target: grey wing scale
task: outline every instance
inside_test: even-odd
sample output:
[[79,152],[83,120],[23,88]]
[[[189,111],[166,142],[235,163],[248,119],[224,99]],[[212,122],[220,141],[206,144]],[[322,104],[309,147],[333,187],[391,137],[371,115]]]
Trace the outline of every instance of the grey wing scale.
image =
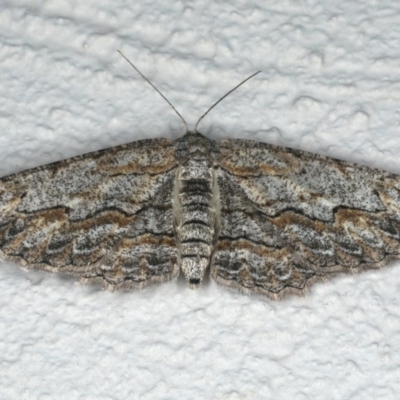
[[216,282],[251,292],[262,293],[276,299],[289,292],[301,293],[311,282],[339,273],[352,273],[371,268],[378,268],[399,257],[400,249],[400,177],[387,172],[301,151],[245,140],[223,140],[218,155],[219,176],[218,180],[221,205],[220,217],[221,225],[217,246],[214,253],[211,273]]
[[314,269],[309,267],[297,253],[294,248],[285,241],[278,228],[271,223],[267,216],[260,211],[258,207],[249,200],[241,187],[229,179],[227,172],[222,172],[219,182],[221,201],[219,237],[211,266],[211,276],[219,283],[245,291],[266,294],[272,296],[281,292],[290,284],[299,288],[303,287],[308,279],[314,275]]
[[16,262],[27,268],[42,269],[51,272],[62,272],[74,274],[84,281],[98,280],[102,282],[109,288],[132,286],[142,287],[152,283],[165,281],[178,276],[177,254],[174,239],[171,195],[176,166],[174,143],[166,139],[156,139],[136,142],[88,154],[45,166],[32,169],[0,179],[0,255],[2,259]]

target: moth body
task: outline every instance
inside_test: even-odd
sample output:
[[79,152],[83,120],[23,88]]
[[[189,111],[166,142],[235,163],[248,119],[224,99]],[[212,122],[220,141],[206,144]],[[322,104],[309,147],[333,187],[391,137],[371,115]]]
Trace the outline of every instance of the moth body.
[[173,202],[175,221],[175,234],[178,250],[178,261],[187,281],[192,289],[197,288],[201,282],[212,257],[213,249],[217,232],[217,216],[215,204],[216,184],[214,177],[213,161],[209,149],[209,141],[201,135],[196,133],[189,133],[183,137],[178,146],[177,155],[180,166],[176,175]]

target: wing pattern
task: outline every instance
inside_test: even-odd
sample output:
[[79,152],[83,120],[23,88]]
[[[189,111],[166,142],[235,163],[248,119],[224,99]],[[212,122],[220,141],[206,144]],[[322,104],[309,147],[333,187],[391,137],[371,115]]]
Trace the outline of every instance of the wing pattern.
[[170,196],[175,175],[176,164],[173,142],[165,139],[155,139],[136,142],[88,154],[5,177],[0,180],[0,245],[2,258],[19,263],[28,268],[42,269],[51,272],[62,272],[75,274],[83,281],[99,280],[111,289],[126,286],[142,287],[154,282],[161,282],[177,276],[178,270],[176,249],[174,242],[172,207]]
[[221,204],[221,229],[212,267],[212,276],[220,283],[247,291],[266,294],[274,298],[293,292],[300,294],[311,282],[339,273],[352,273],[371,268],[378,268],[399,257],[400,247],[400,177],[387,172],[301,151],[245,140],[224,140],[221,144],[219,156],[219,181]]

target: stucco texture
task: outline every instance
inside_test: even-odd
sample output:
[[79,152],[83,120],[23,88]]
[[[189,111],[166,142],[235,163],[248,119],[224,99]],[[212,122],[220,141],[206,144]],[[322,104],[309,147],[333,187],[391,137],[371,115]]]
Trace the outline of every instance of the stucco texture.
[[[216,107],[199,126],[200,132],[215,140],[227,137],[247,138],[297,148],[400,173],[400,3],[393,1],[289,0],[261,1],[212,1],[36,0],[0,0],[0,176],[90,151],[145,138],[163,137],[178,138],[186,129],[162,98],[116,53],[120,49],[166,95],[193,128],[198,118],[211,104],[252,72],[263,71]],[[0,263],[0,399],[275,399],[360,399],[397,399],[400,391],[400,266],[399,262],[379,271],[344,277],[315,285],[305,297],[294,297],[278,302],[231,292],[207,279],[197,292],[187,288],[183,279],[139,292],[111,293],[75,284],[72,278],[24,271],[12,264]]]

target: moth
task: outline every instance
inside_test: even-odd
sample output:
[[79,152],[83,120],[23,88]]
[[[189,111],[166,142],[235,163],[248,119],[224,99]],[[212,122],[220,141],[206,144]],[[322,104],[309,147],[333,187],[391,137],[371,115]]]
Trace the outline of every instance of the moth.
[[[28,268],[75,275],[82,282],[101,282],[107,289],[140,288],[177,278],[181,269],[190,288],[198,288],[207,269],[217,283],[249,293],[263,294],[275,299],[289,293],[301,294],[312,282],[342,273],[352,273],[382,266],[399,257],[400,229],[400,176],[380,170],[302,151],[246,140],[227,139],[220,142],[210,140],[197,131],[197,125],[195,130],[176,140],[160,139],[143,140],[87,154],[0,178],[0,258]],[[134,67],[180,115],[164,96]],[[221,99],[204,114],[200,121]]]

